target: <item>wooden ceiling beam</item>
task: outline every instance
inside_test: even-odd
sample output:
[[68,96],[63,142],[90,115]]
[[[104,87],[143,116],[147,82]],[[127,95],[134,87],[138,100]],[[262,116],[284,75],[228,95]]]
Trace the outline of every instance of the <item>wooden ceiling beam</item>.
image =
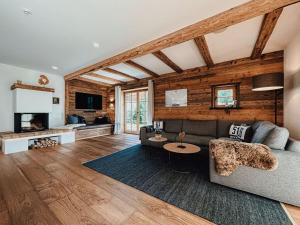
[[158,52],[153,52],[152,54],[168,66],[172,69],[178,73],[182,73],[183,71],[180,67],[173,62],[170,58],[161,51],[156,51]]
[[[215,65],[211,67],[203,66],[185,70],[182,72],[180,77],[190,76],[192,74],[197,74],[194,76],[201,76],[199,77],[213,75],[218,71],[234,70],[234,69],[242,66],[246,67],[261,62],[261,64],[272,61],[277,62],[282,62],[283,60],[283,51],[275,51],[277,52],[273,52],[264,54],[259,58],[255,59],[251,59],[251,57],[246,57],[218,63],[214,64]],[[175,71],[170,73],[162,74],[157,78],[152,79],[155,81],[165,79],[170,79],[178,77],[178,75]],[[146,80],[149,80],[149,78],[144,78],[136,82],[128,82],[123,85],[138,83],[142,83]]]
[[159,77],[159,75],[148,69],[135,62],[131,60],[127,60],[129,61],[124,62],[125,64],[130,66],[147,74],[151,76],[152,77]]
[[102,69],[105,71],[119,76],[133,80],[137,80],[135,81],[139,80],[139,79],[135,77],[119,71],[109,68],[104,68],[106,69]]
[[271,12],[274,10],[299,2],[299,0],[252,0],[245,3],[213,16],[169,34],[119,54],[69,74],[65,76],[65,80],[73,79],[79,76],[102,68],[106,68],[113,65],[130,60],[137,57],[152,53],[195,38],[233,25]]
[[251,55],[252,60],[253,59],[258,58],[261,56],[264,49],[271,35],[280,16],[283,10],[283,8],[279,8],[265,15],[262,23],[258,37]]
[[206,64],[209,68],[210,67],[214,65],[214,63],[210,54],[208,46],[205,38],[203,34],[202,36],[196,37],[194,40],[195,43]]
[[85,75],[89,76],[102,79],[104,80],[113,82],[118,83],[125,83],[121,81],[120,80],[105,76],[95,73],[92,73],[92,72]]
[[92,83],[108,87],[112,87],[112,84],[110,84],[94,80],[82,77],[78,77],[75,79],[79,80]]

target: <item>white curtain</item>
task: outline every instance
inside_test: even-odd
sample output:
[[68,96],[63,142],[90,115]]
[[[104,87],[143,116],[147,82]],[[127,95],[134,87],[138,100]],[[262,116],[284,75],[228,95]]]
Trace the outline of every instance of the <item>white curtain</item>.
[[121,93],[121,87],[119,86],[115,86],[115,123],[114,134],[121,134],[121,120],[122,116],[121,105],[121,98],[122,100]]
[[148,82],[148,108],[147,113],[148,111],[147,120],[147,125],[151,125],[153,124],[154,110],[154,91],[153,82],[154,81],[150,80]]

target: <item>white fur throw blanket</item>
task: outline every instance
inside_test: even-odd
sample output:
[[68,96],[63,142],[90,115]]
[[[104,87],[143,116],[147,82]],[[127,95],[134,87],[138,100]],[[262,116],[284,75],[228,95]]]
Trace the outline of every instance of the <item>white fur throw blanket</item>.
[[215,161],[215,168],[218,174],[224,176],[228,176],[232,174],[236,169],[240,165],[267,170],[274,170],[278,167],[278,162],[277,158],[273,155],[271,150],[268,146],[261,144],[248,143],[233,141],[216,139],[211,141],[210,142],[209,146],[212,156]]

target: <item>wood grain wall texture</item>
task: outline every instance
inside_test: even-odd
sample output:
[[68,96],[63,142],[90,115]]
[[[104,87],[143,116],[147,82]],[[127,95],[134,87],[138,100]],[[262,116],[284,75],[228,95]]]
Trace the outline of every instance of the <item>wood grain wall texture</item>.
[[[234,120],[266,120],[274,122],[274,91],[262,92],[252,92],[252,77],[257,75],[276,72],[283,72],[283,52],[268,55],[259,60],[240,60],[217,64],[216,66],[209,69],[205,68],[201,69],[189,70],[181,74],[173,73],[164,75],[154,79],[155,103],[155,114],[154,116],[156,120],[165,119],[185,119],[198,120],[211,119]],[[228,115],[224,110],[218,110],[210,109],[211,103],[211,85],[223,84],[235,82],[240,82],[240,110],[233,109]],[[165,107],[165,91],[183,88],[188,88],[188,107],[183,107],[173,108]],[[278,124],[283,126],[283,96],[282,91],[278,91]],[[148,84],[144,80],[140,82],[122,85],[123,90],[145,86]],[[114,90],[111,89],[108,94],[114,96]],[[210,74],[212,75],[203,75],[203,71]],[[114,112],[111,110],[111,116],[114,116]]]
[[[215,74],[201,77],[202,76],[197,76],[197,73],[192,73],[186,76],[169,77],[165,79],[155,80],[155,119],[190,119],[194,120],[209,119],[236,120],[266,120],[274,122],[274,91],[262,92],[256,92],[252,91],[252,77],[260,74],[276,72],[283,72],[283,59],[281,56],[280,58],[240,65],[227,67],[214,70]],[[210,109],[211,103],[211,85],[224,84],[233,82],[240,82],[240,105],[241,109],[235,110],[231,110],[230,114],[225,113],[224,110],[218,110]],[[188,107],[172,108],[165,107],[165,90],[181,89],[186,87],[188,90]],[[278,124],[283,125],[283,98],[282,91],[279,91],[278,96]]]
[[[104,86],[99,85],[78,80],[70,80],[65,82],[65,115],[75,114],[80,115],[86,118],[87,121],[94,121],[95,117],[101,115],[102,112],[106,112],[107,110],[108,103],[107,102],[108,88]],[[102,106],[102,110],[98,110],[94,112],[86,112],[82,110],[75,109],[75,92],[79,92],[91,94],[95,94],[102,95],[103,97]]]

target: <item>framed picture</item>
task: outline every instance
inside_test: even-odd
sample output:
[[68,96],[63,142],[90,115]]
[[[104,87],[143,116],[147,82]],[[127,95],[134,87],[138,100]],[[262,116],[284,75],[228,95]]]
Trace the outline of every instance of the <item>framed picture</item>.
[[239,108],[240,88],[240,83],[229,83],[231,84],[214,85],[210,88],[212,88],[211,101],[211,108],[217,109],[220,108]]
[[165,106],[168,107],[186,107],[187,105],[187,89],[179,89],[175,90],[169,90],[165,92]]
[[59,98],[57,97],[53,97],[53,104],[59,104]]

